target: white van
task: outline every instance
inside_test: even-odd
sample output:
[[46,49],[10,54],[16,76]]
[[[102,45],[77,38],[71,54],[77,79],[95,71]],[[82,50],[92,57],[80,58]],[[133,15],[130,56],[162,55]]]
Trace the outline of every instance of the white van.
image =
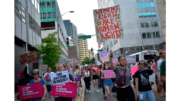
[[[157,50],[145,50],[145,51],[141,51],[142,52],[135,53],[128,56],[136,56],[136,62],[139,62],[140,60],[145,60],[146,63],[150,59],[150,60],[154,60],[154,57],[159,56],[159,52]],[[154,55],[152,56],[152,55]],[[153,56],[155,56],[153,57]],[[151,54],[150,53],[151,53]]]

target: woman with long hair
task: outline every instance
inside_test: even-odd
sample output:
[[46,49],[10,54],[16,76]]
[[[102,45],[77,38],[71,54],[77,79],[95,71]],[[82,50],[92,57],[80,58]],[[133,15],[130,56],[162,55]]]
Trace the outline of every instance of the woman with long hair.
[[[136,94],[138,98],[139,97],[142,101],[146,101],[146,99],[147,97],[149,101],[155,101],[155,97],[150,84],[149,79],[149,75],[152,75],[153,74],[153,70],[145,70],[145,61],[141,60],[142,61],[139,61],[138,67],[139,69],[135,74],[134,76],[135,78]],[[155,70],[154,71],[155,73]]]
[[98,66],[95,66],[95,64],[93,64],[91,72],[92,76],[91,78],[93,78],[94,90],[98,92],[99,92],[98,87],[98,83],[99,75],[100,71],[99,73],[100,70],[96,71],[93,69],[98,69]]
[[118,61],[120,65],[121,66],[116,66],[116,68],[113,64],[112,59],[113,55],[112,57],[112,50],[110,50],[110,59],[111,69],[115,70],[116,77],[117,83],[116,81],[117,85],[117,97],[118,101],[126,101],[126,98],[129,101],[135,101],[135,95],[133,90],[130,84],[131,77],[131,73],[130,68],[129,70],[127,66],[126,66],[127,64],[125,56],[120,56],[118,57]]
[[[55,73],[61,72],[66,70],[65,65],[61,63],[58,65],[57,64],[56,70],[57,68],[57,72]],[[55,101],[72,101],[72,98],[60,97],[55,96]],[[69,80],[70,78],[69,82],[70,82],[74,81],[73,77],[70,73],[69,75]],[[52,83],[51,86],[54,86]]]
[[88,65],[83,66],[85,67],[85,70],[83,71],[84,79],[86,87],[86,92],[87,92],[91,93],[90,88],[90,81],[91,77],[90,72],[92,72],[88,70]]
[[104,79],[104,87],[107,93],[107,100],[110,101],[111,99],[111,92],[113,87],[113,83],[111,78],[104,78],[104,70],[109,70],[112,68],[110,67],[108,62],[107,61],[104,65],[103,69],[102,67],[102,72],[101,79]]

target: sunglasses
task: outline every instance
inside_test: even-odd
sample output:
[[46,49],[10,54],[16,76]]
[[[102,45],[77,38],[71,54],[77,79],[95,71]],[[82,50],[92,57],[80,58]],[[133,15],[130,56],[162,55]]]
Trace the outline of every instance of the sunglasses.
[[145,65],[145,63],[140,63],[140,65]]
[[32,75],[36,75],[38,74],[34,74]]

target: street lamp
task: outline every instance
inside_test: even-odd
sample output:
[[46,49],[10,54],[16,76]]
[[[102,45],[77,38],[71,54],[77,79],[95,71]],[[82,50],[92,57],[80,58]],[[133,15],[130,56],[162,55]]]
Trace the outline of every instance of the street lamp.
[[61,16],[65,15],[67,13],[74,13],[74,11],[68,11],[63,14]]

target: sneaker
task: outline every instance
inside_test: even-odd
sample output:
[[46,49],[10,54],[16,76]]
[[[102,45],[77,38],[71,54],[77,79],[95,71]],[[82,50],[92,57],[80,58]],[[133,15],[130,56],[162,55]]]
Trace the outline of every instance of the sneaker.
[[160,96],[163,96],[163,92],[160,92]]
[[89,92],[90,93],[91,93],[90,89]]
[[96,91],[99,92],[99,90]]
[[88,90],[85,91],[88,92]]

